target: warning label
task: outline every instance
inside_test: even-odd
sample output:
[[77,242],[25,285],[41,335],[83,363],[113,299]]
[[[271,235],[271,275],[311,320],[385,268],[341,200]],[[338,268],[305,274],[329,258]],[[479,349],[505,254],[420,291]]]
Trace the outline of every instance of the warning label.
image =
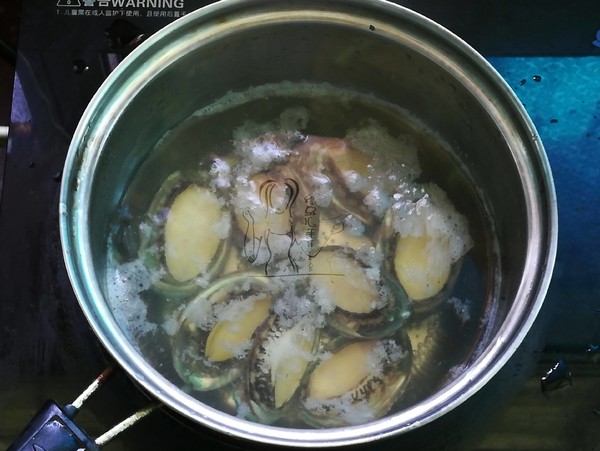
[[187,13],[185,9],[185,0],[58,0],[56,14],[64,16],[104,16],[113,17],[117,16],[128,17],[163,17],[176,18],[181,17]]

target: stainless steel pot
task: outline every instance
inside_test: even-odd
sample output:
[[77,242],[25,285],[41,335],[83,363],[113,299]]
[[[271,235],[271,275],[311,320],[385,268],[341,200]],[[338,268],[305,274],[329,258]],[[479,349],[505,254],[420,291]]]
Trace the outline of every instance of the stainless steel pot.
[[[433,22],[405,8],[380,0],[224,0],[188,15],[157,33],[125,59],[103,84],[84,113],[71,144],[64,171],[60,203],[61,236],[68,273],[82,308],[100,340],[122,367],[150,393],[178,413],[202,425],[233,436],[263,443],[304,447],[349,445],[404,433],[442,417],[480,390],[504,365],[527,334],[543,302],[553,268],[557,238],[557,209],[551,172],[536,130],[515,95],[489,64],[463,41]],[[369,94],[411,112],[450,144],[486,200],[497,234],[502,271],[496,287],[498,309],[474,359],[463,374],[435,394],[412,407],[378,421],[358,426],[317,430],[299,430],[260,425],[235,418],[204,405],[161,376],[126,338],[109,308],[103,284],[110,219],[136,169],[144,161],[162,136],[197,110],[230,92],[284,80],[322,82]]]

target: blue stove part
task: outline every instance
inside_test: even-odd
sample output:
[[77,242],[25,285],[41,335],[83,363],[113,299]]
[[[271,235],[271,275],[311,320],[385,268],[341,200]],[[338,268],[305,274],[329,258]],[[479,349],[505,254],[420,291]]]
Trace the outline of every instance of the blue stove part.
[[536,127],[549,159],[556,187],[559,216],[559,239],[556,265],[545,307],[551,316],[547,344],[555,346],[582,346],[585,342],[596,341],[600,335],[600,255],[598,251],[600,244],[600,119],[600,58],[593,56],[575,57],[489,57],[489,61],[504,78],[524,105]]

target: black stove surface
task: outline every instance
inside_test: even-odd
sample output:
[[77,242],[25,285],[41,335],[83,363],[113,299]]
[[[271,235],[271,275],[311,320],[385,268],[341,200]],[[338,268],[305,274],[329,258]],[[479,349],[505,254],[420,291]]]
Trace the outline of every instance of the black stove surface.
[[[154,32],[179,17],[212,2],[197,0],[177,0],[155,3],[173,6],[149,7],[153,3],[122,0],[23,0],[9,143],[6,155],[0,206],[0,446],[7,446],[49,396],[61,403],[71,402],[111,361],[87,323],[73,294],[64,266],[58,230],[58,199],[62,168],[72,134],[89,100],[108,74],[133,48]],[[600,242],[600,219],[596,208],[600,191],[600,41],[600,9],[595,1],[561,1],[499,2],[409,0],[396,2],[426,15],[465,39],[497,68],[525,104],[539,130],[553,167],[561,216],[559,253],[554,279],[542,317],[547,334],[544,343],[549,349],[584,349],[600,340],[599,296],[600,262],[595,246]],[[194,427],[164,407],[113,441],[105,449],[193,449],[201,447],[224,449],[253,449],[249,443],[238,443],[207,430]],[[76,419],[94,437],[150,401],[125,374],[118,373],[101,392],[90,399]],[[376,445],[377,450],[409,445],[422,450],[436,432],[435,425],[412,434]],[[465,445],[460,435],[441,438],[430,449]],[[542,346],[537,342],[521,352],[537,352]]]

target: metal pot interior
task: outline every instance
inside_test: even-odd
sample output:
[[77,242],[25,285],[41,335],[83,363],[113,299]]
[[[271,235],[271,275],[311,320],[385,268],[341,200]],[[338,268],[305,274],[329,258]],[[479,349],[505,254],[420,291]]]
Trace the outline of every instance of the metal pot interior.
[[[526,334],[540,308],[550,278],[556,246],[556,208],[551,174],[540,141],[524,110],[505,83],[483,59],[458,38],[436,24],[404,8],[378,1],[260,1],[222,1],[191,14],[156,34],[128,57],[103,84],[84,114],[71,145],[64,172],[61,199],[61,232],[68,271],[81,306],[101,341],[123,367],[151,393],[178,412],[205,426],[254,441],[297,446],[332,446],[363,442],[408,431],[443,415],[476,392],[501,368]],[[111,221],[136,171],[152,158],[153,149],[168,133],[199,110],[232,92],[283,81],[325,83],[396,105],[420,120],[448,147],[451,161],[459,161],[480,199],[495,233],[495,269],[489,303],[494,312],[478,343],[477,352],[465,361],[466,372],[412,407],[366,425],[318,430],[304,430],[260,425],[240,420],[201,403],[160,374],[125,336],[107,303],[104,282]]]

